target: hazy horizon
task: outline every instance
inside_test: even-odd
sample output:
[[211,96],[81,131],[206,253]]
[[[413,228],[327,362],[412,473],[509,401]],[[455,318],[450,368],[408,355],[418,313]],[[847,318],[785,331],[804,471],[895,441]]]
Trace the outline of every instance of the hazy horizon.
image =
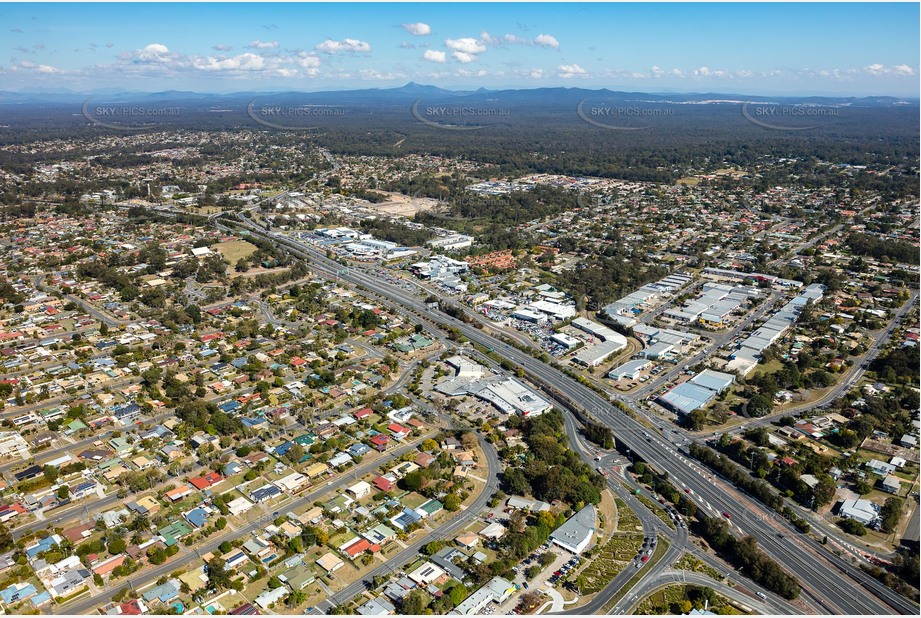
[[570,86],[653,93],[725,92],[783,96],[918,96],[919,5],[915,3],[745,4],[478,4],[116,4],[10,4],[0,5],[0,17],[9,28],[6,39],[9,61],[0,64],[0,75],[8,92],[63,88],[82,93],[116,88],[149,92],[176,90],[222,94],[231,92],[326,91],[397,87],[412,81],[454,90],[491,90]]

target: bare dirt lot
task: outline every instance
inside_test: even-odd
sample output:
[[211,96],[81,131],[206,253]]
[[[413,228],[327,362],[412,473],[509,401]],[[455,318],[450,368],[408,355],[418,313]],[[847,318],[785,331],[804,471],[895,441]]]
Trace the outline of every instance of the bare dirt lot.
[[387,201],[375,204],[370,204],[370,208],[387,215],[410,217],[417,213],[431,210],[438,205],[438,201],[432,198],[407,196],[399,193],[394,193],[385,193],[390,199]]

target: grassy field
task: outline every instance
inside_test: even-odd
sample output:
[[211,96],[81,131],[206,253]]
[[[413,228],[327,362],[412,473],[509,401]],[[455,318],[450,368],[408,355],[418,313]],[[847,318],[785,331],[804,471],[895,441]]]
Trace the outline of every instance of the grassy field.
[[229,261],[232,268],[240,258],[248,257],[257,251],[257,247],[248,241],[240,240],[219,243],[212,245],[211,249],[220,253],[225,260]]

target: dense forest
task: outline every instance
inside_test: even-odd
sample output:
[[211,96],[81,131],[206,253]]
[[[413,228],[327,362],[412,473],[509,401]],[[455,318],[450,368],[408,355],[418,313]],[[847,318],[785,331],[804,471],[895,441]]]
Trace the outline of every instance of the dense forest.
[[528,419],[521,425],[529,454],[520,466],[507,468],[503,475],[503,488],[508,494],[530,496],[549,502],[560,500],[578,508],[586,504],[597,504],[601,498],[601,490],[604,486],[604,477],[596,473],[573,451],[566,447],[567,441],[563,431],[563,419],[561,413],[555,409],[536,417]]
[[[432,96],[424,104],[457,103],[457,94],[379,91],[364,96],[347,93],[288,93],[291,103],[324,97],[349,112],[324,119],[316,131],[265,131],[246,114],[246,100],[220,99],[225,112],[216,113],[208,99],[160,101],[155,105],[182,108],[182,114],[150,127],[151,132],[170,130],[238,131],[266,135],[279,144],[297,142],[349,155],[397,156],[415,154],[456,157],[494,165],[498,177],[536,173],[555,173],[623,178],[629,180],[672,182],[688,173],[732,165],[751,167],[770,159],[797,159],[796,166],[749,180],[766,188],[784,182],[801,186],[844,186],[859,190],[878,190],[888,198],[918,196],[918,146],[917,103],[898,105],[878,101],[850,102],[805,131],[774,131],[748,122],[737,105],[671,105],[652,95],[622,94],[559,89],[470,93],[464,101],[485,107],[503,107],[508,113],[488,120],[475,131],[442,130],[419,121],[410,111],[420,96]],[[96,138],[107,131],[74,111],[80,106],[61,104],[40,105],[0,104],[7,127],[0,127],[0,144],[22,144],[37,140]],[[605,130],[586,122],[576,111],[583,97],[603,97],[592,104],[629,104],[658,112],[648,126],[636,131]],[[0,167],[13,173],[26,173],[48,154],[0,151]],[[100,166],[141,164],[148,156],[145,152],[125,153],[113,148],[94,164]],[[63,160],[79,160],[87,154],[77,148],[54,155]],[[843,171],[839,165],[861,166]],[[204,156],[220,156],[220,147],[215,151]]]

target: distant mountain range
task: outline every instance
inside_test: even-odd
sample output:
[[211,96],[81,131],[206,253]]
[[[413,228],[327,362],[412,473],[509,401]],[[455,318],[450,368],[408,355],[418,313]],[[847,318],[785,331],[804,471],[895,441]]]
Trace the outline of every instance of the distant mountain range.
[[89,99],[93,104],[136,104],[193,106],[199,108],[210,106],[246,105],[255,100],[260,104],[306,104],[369,107],[385,106],[423,100],[427,103],[446,102],[519,106],[546,106],[575,105],[586,99],[637,105],[702,105],[737,104],[747,101],[785,105],[883,107],[918,105],[919,100],[885,96],[851,97],[746,95],[737,93],[649,93],[561,87],[548,88],[459,91],[411,82],[401,87],[385,89],[366,89],[311,92],[289,91],[266,92],[246,91],[222,94],[172,90],[159,92],[141,92],[112,89],[81,93],[63,89],[38,89],[28,92],[0,91],[0,105],[15,105],[45,107],[81,105]]

